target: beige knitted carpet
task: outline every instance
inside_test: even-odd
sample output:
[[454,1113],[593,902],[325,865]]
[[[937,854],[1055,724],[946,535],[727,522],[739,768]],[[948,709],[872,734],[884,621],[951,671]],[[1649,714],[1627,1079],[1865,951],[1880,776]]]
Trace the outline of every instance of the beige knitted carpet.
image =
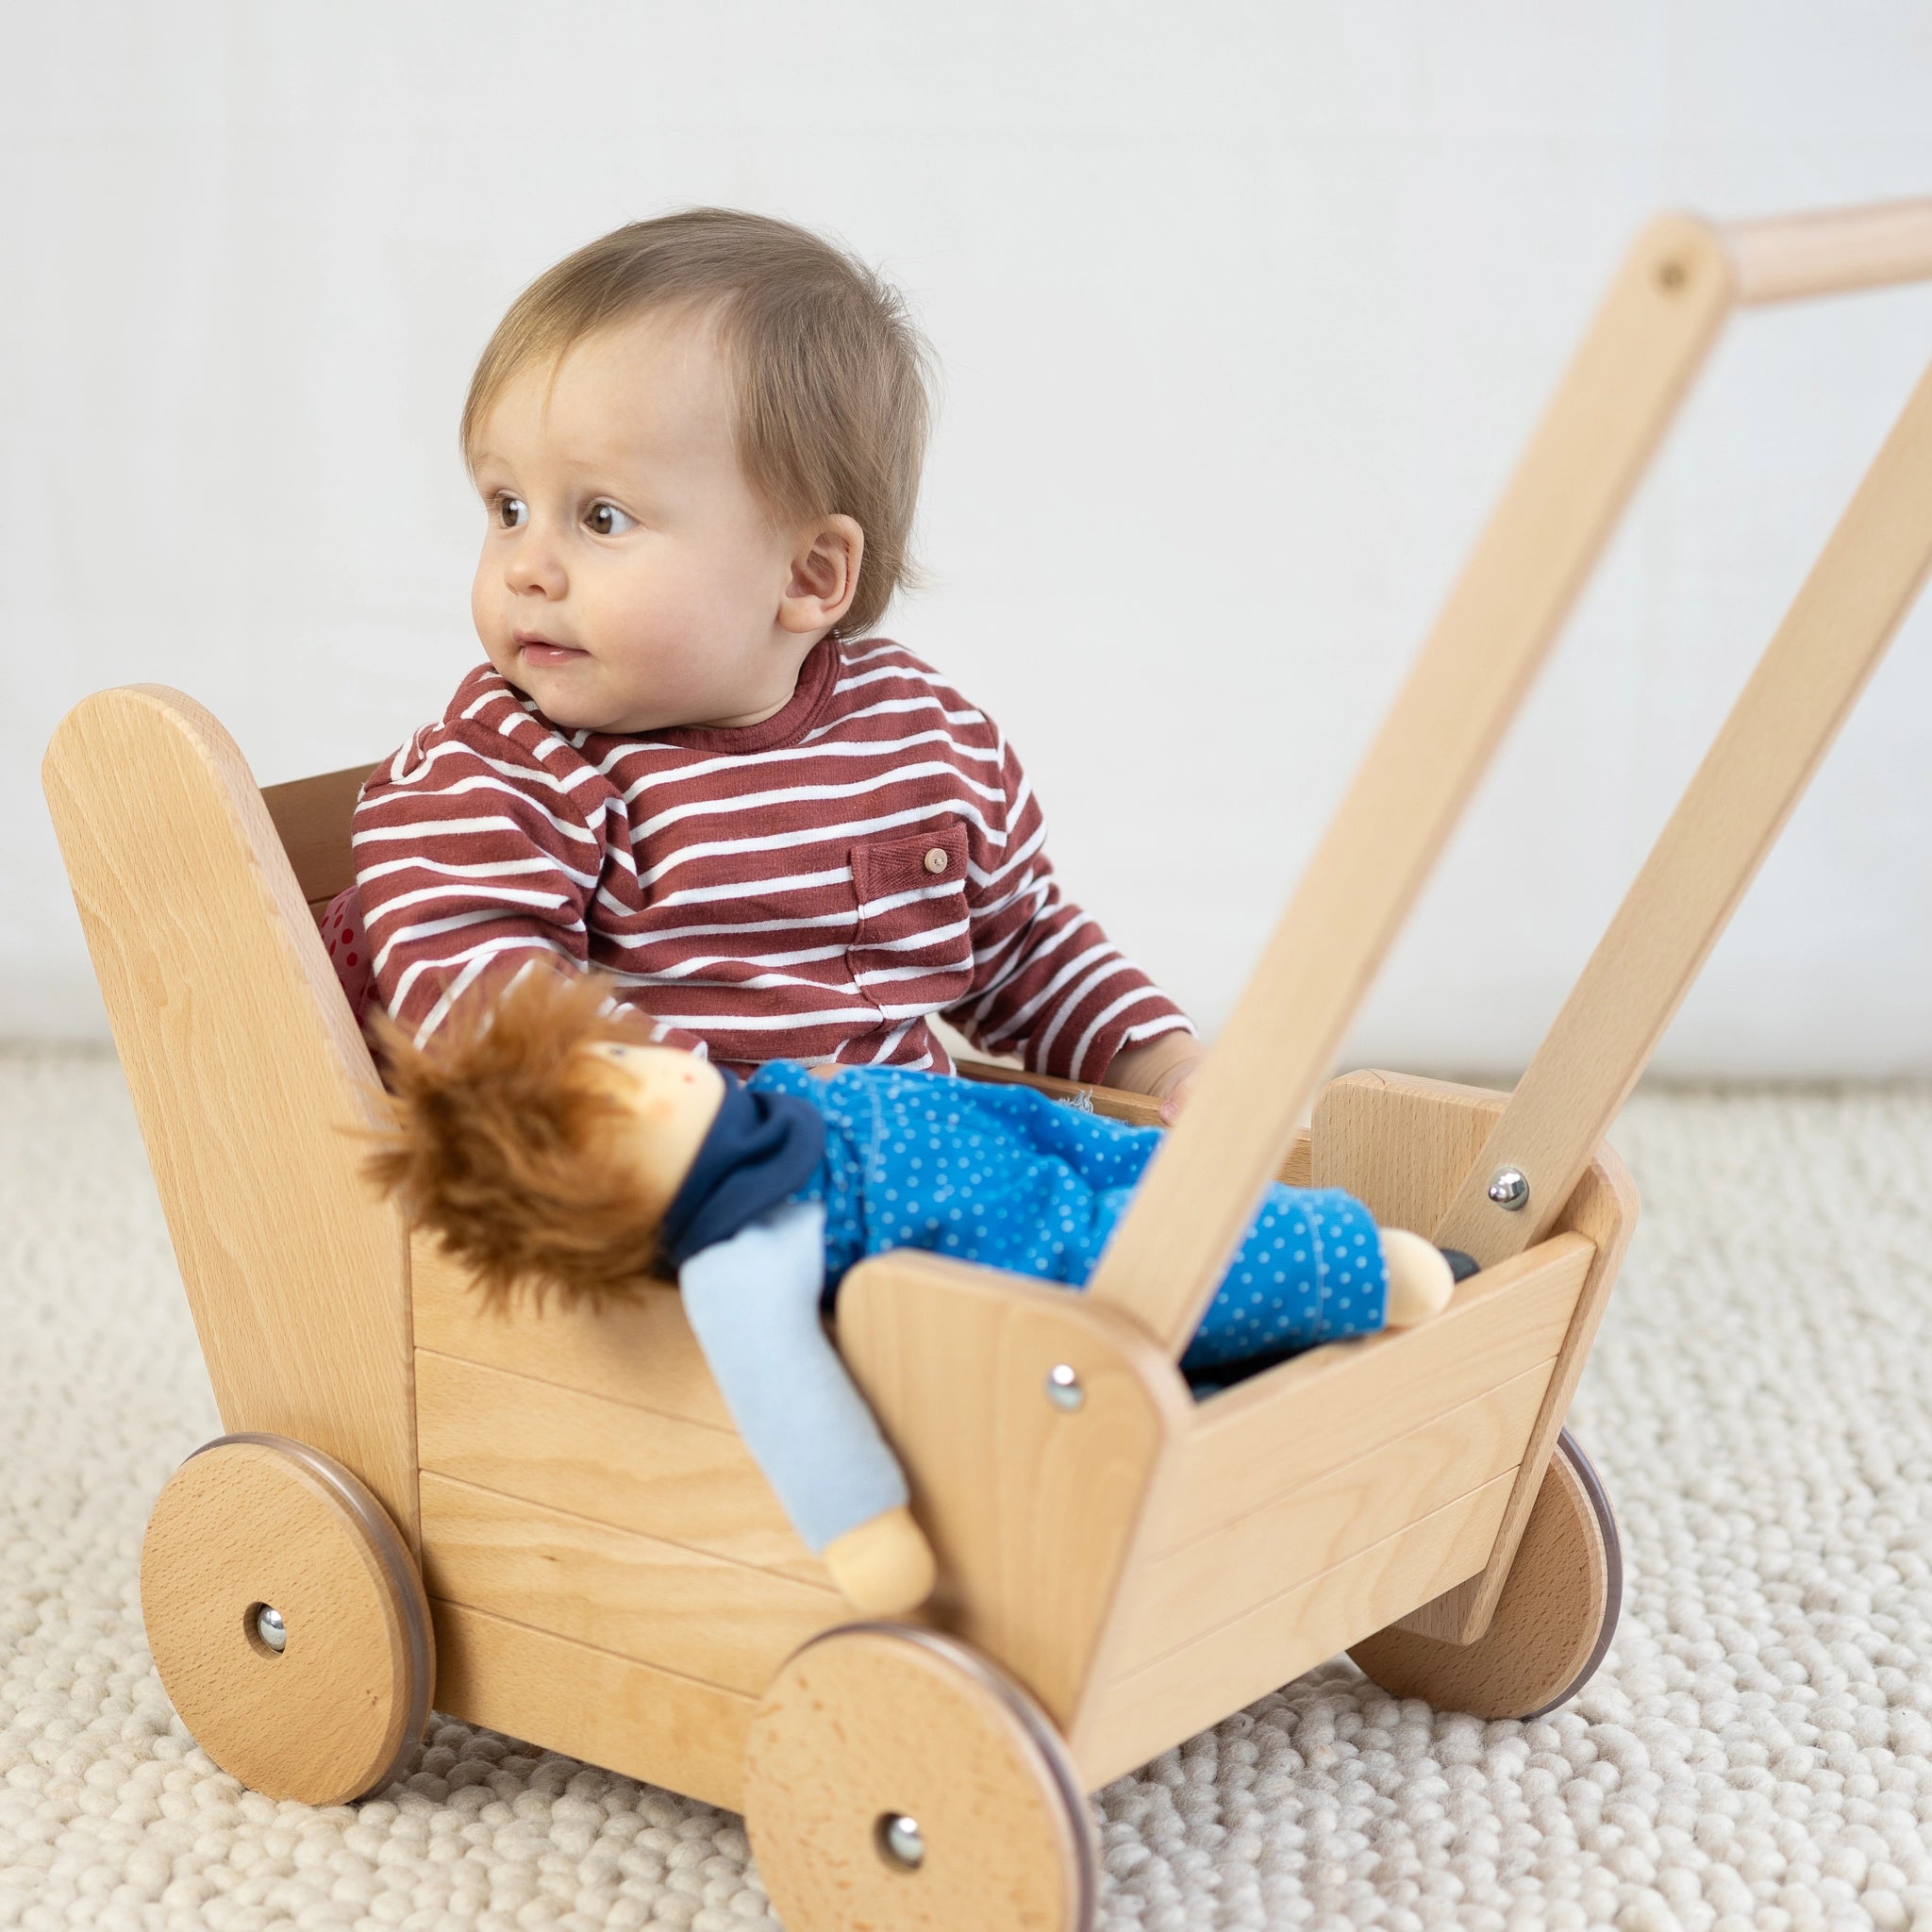
[[[1486,1724],[1393,1702],[1335,1662],[1101,1793],[1108,1932],[1283,1926],[1772,1928],[1932,1925],[1932,1089],[1884,1092],[1678,1093],[1641,1098],[1616,1134],[1644,1193],[1647,1212],[1573,1417],[1620,1513],[1628,1575],[1623,1626],[1604,1669],[1576,1704],[1542,1723]],[[354,1809],[275,1805],[216,1771],[173,1716],[149,1662],[137,1600],[138,1550],[149,1502],[180,1457],[220,1430],[117,1066],[100,1056],[14,1052],[0,1064],[0,1924],[265,1931],[277,1927],[731,1928],[774,1924],[736,1817],[438,1719],[407,1782]]]

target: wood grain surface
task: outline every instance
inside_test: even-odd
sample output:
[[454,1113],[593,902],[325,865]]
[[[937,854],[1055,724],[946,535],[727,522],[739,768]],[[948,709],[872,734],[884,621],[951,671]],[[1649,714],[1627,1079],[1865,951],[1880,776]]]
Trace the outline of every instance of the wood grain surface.
[[363,1182],[359,1170],[381,1087],[253,777],[231,738],[203,708],[177,692],[145,685],[106,691],[77,705],[58,728],[42,769],[49,803],[225,1428],[289,1436],[334,1457],[369,1484],[407,1539],[416,1535],[412,1364],[404,1221]]

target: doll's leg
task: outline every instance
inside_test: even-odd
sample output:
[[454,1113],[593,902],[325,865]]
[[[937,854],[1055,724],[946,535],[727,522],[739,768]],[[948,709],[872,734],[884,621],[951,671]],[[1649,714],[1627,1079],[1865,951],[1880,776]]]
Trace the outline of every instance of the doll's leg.
[[1340,1190],[1298,1190],[1274,1185],[1183,1357],[1183,1368],[1195,1371],[1251,1357],[1284,1354],[1343,1337],[1374,1332],[1385,1326],[1388,1279],[1379,1232],[1363,1205]]
[[824,1209],[815,1203],[784,1205],[685,1262],[678,1274],[686,1313],[741,1436],[806,1544],[824,1557],[843,1592],[859,1607],[878,1615],[911,1608],[928,1593],[935,1576],[931,1551],[909,1513],[905,1474],[824,1329],[819,1308],[824,1276]]

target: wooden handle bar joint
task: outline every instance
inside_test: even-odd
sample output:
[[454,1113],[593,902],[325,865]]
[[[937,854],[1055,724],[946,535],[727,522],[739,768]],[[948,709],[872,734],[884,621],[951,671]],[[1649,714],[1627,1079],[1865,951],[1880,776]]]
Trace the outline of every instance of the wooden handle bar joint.
[[[1434,1238],[1491,1265],[1541,1240],[1557,1215],[1916,597],[1932,565],[1932,370],[1927,371],[1906,406],[1535,1057]],[[1511,1168],[1526,1179],[1528,1195],[1519,1208],[1507,1208],[1489,1193],[1492,1178]]]

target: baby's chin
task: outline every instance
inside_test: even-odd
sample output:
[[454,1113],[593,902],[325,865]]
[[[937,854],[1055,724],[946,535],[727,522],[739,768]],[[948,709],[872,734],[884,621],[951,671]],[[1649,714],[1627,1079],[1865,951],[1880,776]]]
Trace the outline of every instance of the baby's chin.
[[507,683],[532,700],[549,722],[563,730],[606,733],[639,728],[625,722],[625,708],[608,697],[585,690],[571,667],[558,673],[526,666],[513,660],[508,663],[492,655],[492,663]]

